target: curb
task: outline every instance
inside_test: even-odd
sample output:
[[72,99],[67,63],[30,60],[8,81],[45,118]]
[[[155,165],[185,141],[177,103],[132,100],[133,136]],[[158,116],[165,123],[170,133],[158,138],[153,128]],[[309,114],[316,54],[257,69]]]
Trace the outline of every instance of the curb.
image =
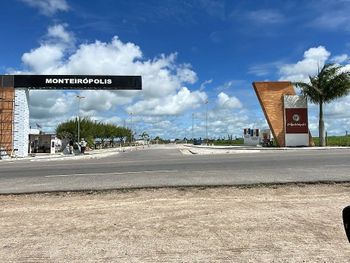
[[291,152],[304,151],[316,151],[341,150],[349,150],[350,147],[343,147],[339,146],[331,147],[281,147],[266,147],[244,146],[211,146],[183,145],[178,147],[183,154],[192,155],[202,155],[225,154],[239,154],[237,153],[246,154],[251,153],[272,152],[287,151]]
[[284,150],[288,151],[299,150],[323,150],[342,149],[350,149],[350,147],[348,146],[336,146],[316,147],[268,147],[248,146],[240,146],[242,145],[236,146],[216,146],[196,145],[188,145],[184,144],[183,147],[193,148],[204,149],[233,150],[252,150],[269,151],[273,150],[280,151]]
[[106,150],[102,152],[89,152],[84,154],[76,155],[67,155],[61,154],[47,155],[43,155],[31,157],[30,156],[22,158],[15,157],[15,158],[4,159],[0,161],[8,163],[24,161],[36,162],[45,161],[53,161],[72,160],[97,159],[115,155],[116,155],[127,150],[122,151],[121,152],[119,148],[115,148],[112,150]]
[[115,155],[119,154],[121,152],[113,152],[109,153],[105,153],[87,154],[83,155],[67,156],[64,155],[59,157],[40,158],[36,159],[30,159],[31,162],[50,161],[54,161],[71,160],[83,160],[94,159],[98,159]]

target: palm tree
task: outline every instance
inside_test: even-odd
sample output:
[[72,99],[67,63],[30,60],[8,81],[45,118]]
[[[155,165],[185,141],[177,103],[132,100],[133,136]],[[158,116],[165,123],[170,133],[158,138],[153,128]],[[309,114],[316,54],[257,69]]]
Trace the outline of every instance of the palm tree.
[[144,133],[140,134],[141,138],[144,140],[148,140],[149,136],[147,132],[142,132]]
[[332,64],[325,64],[319,73],[315,76],[309,76],[309,83],[299,82],[293,83],[301,89],[302,94],[306,96],[312,103],[319,104],[319,146],[325,146],[325,133],[323,113],[323,107],[324,103],[328,103],[335,100],[348,94],[350,90],[350,72],[346,72],[343,67],[338,65]]

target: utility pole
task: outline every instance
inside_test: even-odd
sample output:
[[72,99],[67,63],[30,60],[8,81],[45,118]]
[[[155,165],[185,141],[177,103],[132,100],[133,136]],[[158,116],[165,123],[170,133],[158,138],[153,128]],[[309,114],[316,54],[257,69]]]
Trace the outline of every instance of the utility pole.
[[194,113],[192,113],[192,141],[194,141]]
[[133,138],[133,117],[132,119],[133,113],[132,112],[130,113],[131,123],[130,127],[131,133],[131,140],[130,138],[132,144]]
[[78,144],[80,141],[80,100],[85,98],[85,97],[78,95],[76,95],[76,97],[78,100],[78,117],[77,126],[78,132],[77,130],[78,136]]
[[205,102],[206,106],[206,145],[208,145],[208,98]]

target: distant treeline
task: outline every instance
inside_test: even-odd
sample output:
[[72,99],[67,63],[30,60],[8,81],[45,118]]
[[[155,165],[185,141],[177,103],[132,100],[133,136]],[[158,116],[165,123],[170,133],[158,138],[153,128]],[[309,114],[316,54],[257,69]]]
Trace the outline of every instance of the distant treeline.
[[[89,118],[80,118],[80,138],[84,138],[88,143],[91,147],[97,139],[103,143],[107,141],[112,141],[110,142],[119,141],[130,141],[132,138],[132,132],[129,128],[121,127],[112,124],[108,124],[101,122],[94,121]],[[78,140],[78,120],[76,117],[75,119],[66,121],[58,125],[56,129],[56,133],[58,138],[62,139],[71,140],[75,142]]]

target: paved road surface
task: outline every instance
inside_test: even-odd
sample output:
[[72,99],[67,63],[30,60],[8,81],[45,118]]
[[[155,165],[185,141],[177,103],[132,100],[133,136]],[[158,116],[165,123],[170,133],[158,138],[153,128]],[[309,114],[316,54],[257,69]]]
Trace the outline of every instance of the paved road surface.
[[53,191],[88,190],[142,187],[205,185],[228,185],[266,183],[304,182],[323,181],[350,181],[350,149],[322,150],[268,151],[257,153],[244,153],[225,155],[183,155],[176,147],[152,147],[148,149],[128,152],[102,159],[49,161],[38,161],[0,162],[0,193],[11,193]]

